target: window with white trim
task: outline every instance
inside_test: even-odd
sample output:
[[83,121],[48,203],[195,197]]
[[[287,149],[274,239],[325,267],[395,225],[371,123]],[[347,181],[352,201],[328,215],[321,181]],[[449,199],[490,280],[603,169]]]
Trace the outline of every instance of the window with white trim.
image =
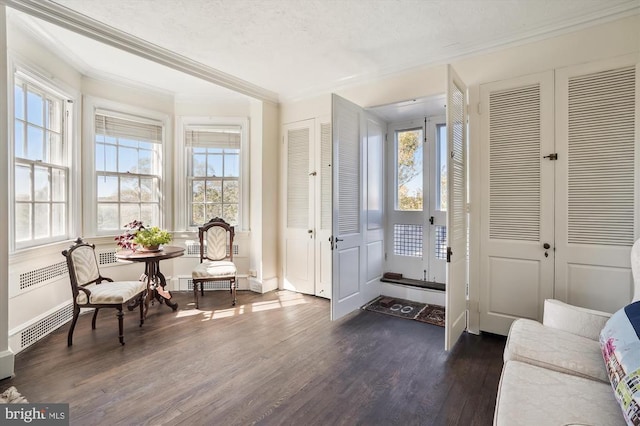
[[161,226],[160,204],[161,200],[162,164],[163,123],[155,120],[99,109],[95,113],[95,176],[97,209],[96,210],[96,230],[99,234],[121,230],[125,224],[135,219],[141,221],[147,226]]
[[71,137],[68,128],[68,118],[72,105],[69,101],[57,88],[33,79],[21,72],[16,72],[14,79],[13,183],[13,224],[15,248],[24,248],[51,242],[69,239],[69,192],[70,170],[68,151]]
[[188,226],[197,227],[215,217],[220,217],[232,225],[238,225],[240,220],[241,186],[241,161],[242,127],[237,125],[184,125],[184,137],[186,152],[188,215],[187,220]]

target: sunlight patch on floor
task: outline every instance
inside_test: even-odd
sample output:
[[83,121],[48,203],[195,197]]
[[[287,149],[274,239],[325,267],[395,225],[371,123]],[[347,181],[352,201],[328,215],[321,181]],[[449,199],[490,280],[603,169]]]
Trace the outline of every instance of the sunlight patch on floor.
[[245,304],[230,308],[211,310],[192,309],[178,312],[177,317],[186,317],[202,315],[202,321],[208,321],[242,315],[246,313],[259,312],[304,304],[308,303],[302,294],[287,292],[278,293],[278,299],[266,301],[256,302],[249,304]]

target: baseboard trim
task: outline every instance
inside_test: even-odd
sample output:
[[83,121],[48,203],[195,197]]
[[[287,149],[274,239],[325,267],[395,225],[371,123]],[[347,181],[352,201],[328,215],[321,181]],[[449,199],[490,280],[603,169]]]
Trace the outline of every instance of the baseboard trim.
[[7,350],[0,352],[0,380],[3,379],[12,377],[15,375],[14,368],[14,361],[15,357],[12,351]]
[[256,278],[250,277],[249,280],[249,288],[250,290],[261,294],[278,289],[278,278],[276,277],[260,281]]

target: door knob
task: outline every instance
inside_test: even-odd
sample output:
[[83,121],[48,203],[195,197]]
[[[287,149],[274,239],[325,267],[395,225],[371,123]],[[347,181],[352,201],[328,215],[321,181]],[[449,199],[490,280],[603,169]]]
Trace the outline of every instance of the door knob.
[[308,232],[310,234],[314,233],[313,232],[313,230],[309,229]]
[[548,243],[544,243],[543,246],[544,249],[547,250],[551,248],[550,244]]

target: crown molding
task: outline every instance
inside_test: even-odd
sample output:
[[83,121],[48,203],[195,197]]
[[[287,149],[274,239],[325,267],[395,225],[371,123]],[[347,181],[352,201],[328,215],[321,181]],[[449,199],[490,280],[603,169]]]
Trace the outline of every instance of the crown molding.
[[109,26],[51,1],[31,0],[0,0],[9,7],[82,35],[171,68],[259,100],[277,104],[279,99],[276,93],[181,55]]

